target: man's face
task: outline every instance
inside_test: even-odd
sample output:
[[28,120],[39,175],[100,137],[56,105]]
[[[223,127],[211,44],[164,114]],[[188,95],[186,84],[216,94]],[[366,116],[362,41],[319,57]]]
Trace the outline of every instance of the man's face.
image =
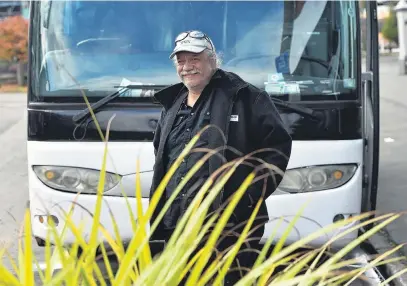
[[177,72],[181,80],[185,85],[189,89],[203,89],[207,85],[211,78],[215,67],[213,59],[205,52],[198,54],[187,52],[179,52],[176,56],[176,64]]

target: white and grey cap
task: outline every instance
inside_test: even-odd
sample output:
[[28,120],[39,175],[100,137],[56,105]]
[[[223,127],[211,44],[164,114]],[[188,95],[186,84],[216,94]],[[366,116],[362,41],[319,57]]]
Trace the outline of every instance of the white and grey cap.
[[175,42],[175,47],[169,58],[172,59],[176,53],[183,51],[195,53],[200,53],[207,49],[215,51],[214,46],[210,38],[204,33],[200,31],[188,31],[180,34],[176,37]]

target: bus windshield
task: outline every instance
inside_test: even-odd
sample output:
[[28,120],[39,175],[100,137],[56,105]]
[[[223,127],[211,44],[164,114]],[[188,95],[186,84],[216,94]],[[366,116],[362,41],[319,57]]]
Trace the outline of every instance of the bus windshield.
[[[107,95],[123,82],[147,85],[169,85],[179,82],[173,62],[168,58],[174,47],[174,40],[179,33],[190,30],[200,30],[207,34],[213,41],[223,69],[237,74],[250,83],[276,96],[296,93],[303,100],[316,96],[329,100],[356,99],[357,67],[357,14],[355,2],[351,1],[181,1],[46,1],[37,1],[32,18],[32,69],[31,84],[33,95],[37,101],[48,96],[81,97],[80,89],[92,90],[95,96]],[[135,91],[127,94],[135,98],[152,95]]]

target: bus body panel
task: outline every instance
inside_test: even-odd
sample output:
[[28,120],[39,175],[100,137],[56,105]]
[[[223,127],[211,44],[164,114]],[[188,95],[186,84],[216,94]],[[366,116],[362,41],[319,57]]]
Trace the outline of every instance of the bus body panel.
[[[361,168],[363,144],[363,140],[344,140],[340,141],[293,141],[292,154],[289,162],[288,169],[322,165],[355,164],[357,168],[352,178],[345,184],[334,189],[297,194],[287,194],[278,190],[266,200],[270,220],[266,227],[263,238],[263,242],[270,236],[277,224],[280,217],[284,220],[278,231],[276,239],[280,238],[290,220],[304,208],[301,218],[288,238],[287,243],[293,242],[327,225],[331,224],[336,216],[342,214],[346,216],[360,213],[362,176]],[[32,166],[44,165],[72,166],[81,168],[100,169],[101,165],[104,146],[104,142],[44,142],[28,141],[27,146],[28,150],[30,201],[32,215],[34,236],[44,239],[46,234],[47,226],[39,222],[38,215],[43,215],[47,213],[47,209],[62,222],[56,203],[60,205],[65,212],[69,211],[71,205],[77,194],[60,191],[56,191],[44,185],[33,171]],[[152,172],[144,172],[152,169],[154,158],[151,142],[112,142],[108,144],[109,154],[107,168],[107,172],[117,172],[123,176],[121,184],[106,192],[103,199],[105,204],[109,205],[118,224],[123,241],[128,242],[132,236],[130,218],[124,197],[120,196],[121,192],[125,192],[136,216],[135,187],[136,160],[140,160],[143,203],[144,212],[148,204],[148,197]],[[82,207],[76,207],[73,217],[76,223],[85,218],[90,219],[88,212],[93,213],[97,196],[84,194],[77,197],[77,204]],[[105,205],[100,222],[113,234],[110,215]],[[340,246],[355,238],[358,233],[352,233],[333,245]],[[310,244],[317,246],[326,242],[331,236],[323,236]],[[74,236],[67,235],[65,242],[69,244],[73,242]],[[91,230],[85,229],[85,239]],[[62,227],[63,223],[58,226]]]

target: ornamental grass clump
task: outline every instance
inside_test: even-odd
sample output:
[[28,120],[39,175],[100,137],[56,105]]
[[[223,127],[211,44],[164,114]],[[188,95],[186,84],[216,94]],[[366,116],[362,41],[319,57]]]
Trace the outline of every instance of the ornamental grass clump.
[[[71,208],[67,213],[61,209],[63,229],[61,233],[57,232],[52,219],[44,248],[45,254],[45,269],[41,270],[33,252],[30,210],[26,209],[23,226],[18,244],[18,256],[16,262],[4,248],[0,253],[2,260],[0,267],[0,285],[35,285],[34,280],[35,272],[41,278],[41,285],[141,285],[145,286],[162,285],[179,285],[181,281],[187,285],[222,285],[225,275],[230,270],[233,261],[249,234],[259,209],[265,198],[260,199],[234,245],[222,253],[216,253],[215,245],[224,235],[225,227],[237,204],[249,186],[256,178],[255,170],[247,177],[223,209],[210,212],[212,202],[238,166],[249,158],[246,156],[225,164],[204,183],[179,222],[168,243],[159,255],[153,256],[149,244],[151,235],[157,228],[158,224],[183,185],[209,157],[215,154],[217,150],[208,150],[207,155],[192,168],[167,202],[154,221],[150,220],[167,183],[182,160],[193,148],[201,133],[194,137],[165,176],[150,201],[147,210],[142,205],[140,175],[138,161],[135,186],[136,216],[133,215],[131,203],[126,198],[129,217],[132,224],[133,236],[129,244],[123,245],[115,218],[111,215],[114,232],[110,233],[100,222],[108,152],[109,130],[112,119],[108,123],[106,134],[101,131],[94,114],[90,108],[94,120],[105,145],[98,187],[96,204],[93,210],[89,210],[93,217],[91,226],[85,226],[83,222],[73,221],[72,212],[78,205],[75,199],[72,203]],[[402,259],[389,257],[402,247],[402,244],[380,255],[373,256],[368,264],[356,269],[347,267],[358,263],[358,259],[348,259],[347,255],[354,249],[379,230],[401,216],[401,213],[391,213],[372,218],[372,213],[366,213],[348,218],[325,227],[287,246],[286,240],[303,210],[299,210],[279,240],[275,239],[277,228],[268,238],[252,269],[240,269],[243,276],[237,285],[345,285],[357,279],[365,279],[364,274],[367,269]],[[374,226],[338,251],[332,253],[331,245],[336,240],[367,225]],[[358,223],[339,232],[321,247],[312,249],[308,246],[314,239],[349,225],[353,222]],[[74,243],[68,247],[64,243],[64,238],[68,230],[76,237]],[[3,262],[7,255],[13,269],[8,269]],[[89,238],[85,240],[83,233],[85,227],[91,230]],[[54,267],[58,262],[62,267],[56,272]],[[400,272],[387,280],[382,285],[395,278]],[[215,260],[208,259],[215,253]]]

